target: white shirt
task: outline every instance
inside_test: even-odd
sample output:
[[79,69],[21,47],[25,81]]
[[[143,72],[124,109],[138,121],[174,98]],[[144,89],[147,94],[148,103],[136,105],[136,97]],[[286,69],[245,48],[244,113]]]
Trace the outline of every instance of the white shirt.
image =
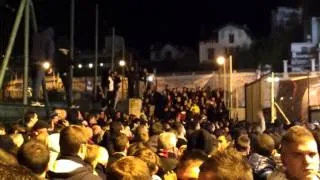
[[111,76],[108,77],[109,84],[108,91],[114,91],[114,82]]

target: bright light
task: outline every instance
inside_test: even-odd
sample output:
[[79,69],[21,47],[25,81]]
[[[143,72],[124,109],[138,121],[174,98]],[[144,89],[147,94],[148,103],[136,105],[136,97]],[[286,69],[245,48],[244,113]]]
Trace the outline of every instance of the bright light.
[[317,93],[316,90],[312,90],[310,93],[310,95],[314,96],[318,94]]
[[104,64],[102,63],[100,63],[100,67],[103,67]]
[[217,63],[220,65],[223,65],[225,62],[225,58],[223,56],[219,56],[217,59]]
[[271,83],[272,82],[272,78],[270,77],[269,77],[266,79],[268,80],[266,81]]
[[123,67],[126,65],[126,64],[125,60],[120,60],[119,63],[120,66]]
[[91,69],[92,67],[93,69],[93,63],[89,63],[88,67]]
[[81,69],[83,67],[82,64],[78,64],[78,68]]
[[284,100],[284,97],[280,97],[280,101]]
[[[274,81],[273,79],[274,82],[279,82],[280,80],[280,78],[278,77],[274,77]],[[268,77],[267,80],[267,82],[271,83],[272,81],[272,77]]]
[[48,62],[44,62],[42,65],[42,67],[46,70],[48,70],[50,68],[51,64]]
[[147,77],[147,81],[152,82],[153,82],[154,78],[154,75],[150,75]]

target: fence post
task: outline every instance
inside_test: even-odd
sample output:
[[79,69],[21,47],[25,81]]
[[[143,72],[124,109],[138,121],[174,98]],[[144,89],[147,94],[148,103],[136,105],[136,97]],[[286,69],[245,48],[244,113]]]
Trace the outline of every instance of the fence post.
[[283,78],[287,79],[288,77],[288,60],[284,59],[283,62]]

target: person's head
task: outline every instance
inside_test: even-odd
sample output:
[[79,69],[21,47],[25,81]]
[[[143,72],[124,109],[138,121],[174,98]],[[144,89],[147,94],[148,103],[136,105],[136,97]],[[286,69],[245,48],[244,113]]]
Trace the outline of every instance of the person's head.
[[49,135],[48,133],[48,129],[50,126],[47,122],[40,120],[33,126],[32,130],[33,128],[33,134],[35,139],[40,141],[46,144],[47,144],[47,139]]
[[55,109],[54,112],[55,113],[58,115],[60,121],[61,120],[66,120],[67,114],[66,110],[62,109]]
[[0,148],[0,162],[1,164],[10,165],[14,165],[12,166],[18,165],[18,162],[15,156],[4,150],[5,149]]
[[317,143],[318,151],[319,153],[320,151],[320,134],[319,130],[315,130],[313,131],[312,132],[312,133]]
[[237,179],[246,180],[253,180],[252,170],[250,165],[249,164],[237,150],[230,148],[227,149],[223,151],[220,151],[215,154],[203,163],[200,167],[200,169],[199,180],[233,180]]
[[59,139],[60,151],[61,155],[74,156],[78,156],[83,159],[85,158],[87,147],[87,143],[88,139],[86,130],[83,127],[75,125],[71,125],[63,129],[60,133],[60,141]]
[[1,148],[14,155],[16,155],[18,148],[14,143],[12,139],[9,135],[4,135],[0,136],[0,148]]
[[104,133],[104,132],[100,125],[96,124],[92,126],[93,136],[97,136],[103,133]]
[[250,151],[250,142],[251,142],[249,137],[246,135],[242,135],[238,137],[235,142],[235,148],[240,152],[245,155],[249,155]]
[[119,135],[113,139],[114,150],[117,152],[125,152],[129,146],[129,141],[128,137],[124,134],[121,134]]
[[121,134],[122,132],[123,134],[124,128],[124,127],[120,121],[113,121],[110,126],[110,131],[112,135],[116,136]]
[[144,161],[139,158],[131,156],[126,156],[128,157],[124,157],[113,163],[112,164],[109,171],[108,172],[108,178],[115,180],[150,180],[151,178],[151,174],[147,165]]
[[5,125],[1,122],[0,123],[0,135],[6,135],[7,134]]
[[15,180],[38,180],[38,177],[35,175],[28,169],[22,166],[5,165],[5,164],[0,163],[0,179],[8,180],[6,179]]
[[142,160],[147,163],[148,169],[149,167],[150,172],[152,175],[157,173],[159,168],[160,162],[158,155],[154,153],[151,149],[147,148],[142,148],[144,149],[141,149],[136,152],[135,152],[133,156],[140,158]]
[[159,148],[168,150],[172,150],[176,147],[177,139],[176,135],[174,133],[170,132],[164,132],[159,135]]
[[255,152],[263,156],[267,156],[267,157],[271,156],[274,149],[275,145],[273,138],[269,135],[264,133],[263,134],[259,134],[256,139],[255,146]]
[[141,125],[137,127],[135,135],[137,141],[146,142],[149,140],[149,134],[148,130],[145,126],[141,126]]
[[48,165],[50,157],[49,150],[47,146],[42,143],[39,142],[34,140],[30,140],[21,146],[21,148],[19,149],[17,157],[19,164],[26,166],[28,168],[34,173],[39,176],[45,176],[45,174],[48,168]]
[[94,169],[96,166],[98,162],[97,159],[98,161],[99,150],[99,146],[97,145],[87,145],[87,153],[85,158],[84,161],[90,165]]
[[177,135],[181,137],[185,137],[186,135],[186,130],[182,123],[176,123],[175,126],[176,132],[177,130]]
[[220,130],[217,132],[221,131],[221,133],[216,133],[218,134],[217,137],[217,147],[219,151],[222,151],[229,147],[229,146],[231,142],[231,140],[232,140],[230,135],[226,133],[221,130]]
[[319,156],[316,142],[311,132],[305,128],[301,126],[292,126],[282,138],[281,143],[281,158],[284,165],[286,169],[287,176],[291,179],[314,179],[319,168]]
[[20,134],[18,133],[24,134],[26,131],[26,127],[22,125],[19,123],[14,123],[14,125],[13,123],[9,129],[8,128],[8,133],[11,134]]
[[38,120],[38,116],[35,112],[31,111],[29,111],[25,113],[24,117],[24,121],[26,125],[28,128],[32,128],[36,123]]
[[88,117],[88,121],[90,126],[94,126],[92,125],[97,124],[97,115],[95,114],[90,114]]
[[204,152],[208,155],[213,151],[213,139],[210,133],[207,131],[203,129],[201,129],[193,132],[188,139],[187,146],[187,150],[190,151],[195,149],[200,150]]
[[132,156],[138,151],[145,148],[149,148],[148,147],[145,143],[141,142],[135,142],[137,143],[130,144],[129,149],[128,147],[127,154],[128,156]]
[[159,122],[155,122],[157,123],[152,124],[150,129],[150,133],[151,137],[153,135],[158,135],[162,133],[163,131],[163,127],[161,123]]
[[50,122],[52,127],[53,127],[58,123],[59,119],[59,117],[57,113],[54,112],[50,114]]
[[207,154],[202,151],[198,150],[195,150],[191,151],[185,151],[181,158],[180,159],[176,170],[178,179],[184,180],[185,179],[198,179],[198,177],[200,170],[200,166],[203,162],[207,160],[208,158]]

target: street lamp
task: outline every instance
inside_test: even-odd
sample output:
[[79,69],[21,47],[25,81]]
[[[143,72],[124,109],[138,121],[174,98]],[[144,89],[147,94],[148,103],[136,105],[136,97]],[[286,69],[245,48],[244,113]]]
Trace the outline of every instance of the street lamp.
[[225,58],[223,56],[219,56],[217,59],[217,63],[220,65],[224,65],[225,63]]
[[221,56],[220,55],[217,59],[217,61],[218,65],[222,66],[223,64],[223,95],[224,103],[226,103],[226,64],[225,60],[226,61],[225,57]]
[[121,79],[122,86],[121,91],[122,89],[122,99],[124,99],[124,70],[126,63],[126,61],[124,60],[120,60],[119,63],[120,68],[121,66],[122,72],[122,81]]
[[154,81],[154,75],[152,75],[154,74],[150,75],[147,77],[147,81],[151,83]]
[[42,65],[42,67],[46,70],[48,70],[50,68],[51,64],[48,62],[44,62]]
[[120,67],[124,67],[126,64],[125,60],[120,60],[119,63]]

